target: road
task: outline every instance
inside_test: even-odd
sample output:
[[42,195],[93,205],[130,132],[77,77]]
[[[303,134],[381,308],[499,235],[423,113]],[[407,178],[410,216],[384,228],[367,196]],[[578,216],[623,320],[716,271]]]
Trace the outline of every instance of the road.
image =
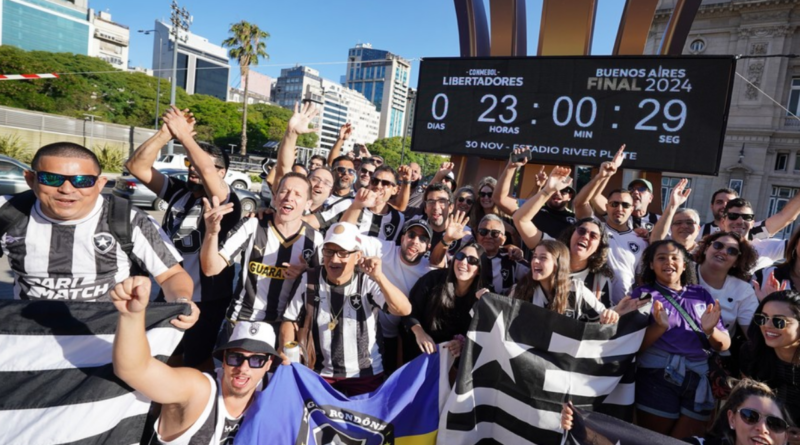
[[[13,298],[13,278],[7,259],[4,255],[0,260],[0,299],[9,299]],[[161,222],[165,212],[148,209],[144,209],[147,213],[154,217],[156,221]],[[157,294],[158,288],[153,282],[153,296]],[[107,187],[103,192],[110,191],[110,187]]]

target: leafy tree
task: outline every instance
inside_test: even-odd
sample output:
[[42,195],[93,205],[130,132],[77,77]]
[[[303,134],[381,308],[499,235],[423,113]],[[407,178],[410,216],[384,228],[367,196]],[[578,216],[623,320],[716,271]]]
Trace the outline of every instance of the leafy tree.
[[266,52],[266,44],[264,40],[270,37],[266,31],[261,30],[258,26],[243,20],[232,25],[229,31],[232,36],[222,42],[222,46],[229,48],[229,56],[239,62],[241,76],[244,84],[241,141],[240,154],[245,156],[247,149],[247,119],[248,109],[247,98],[249,90],[248,81],[250,65],[257,65],[260,57],[267,59],[270,57]]
[[[371,154],[383,157],[385,162],[395,168],[401,164],[403,141],[403,137],[393,137],[376,140],[373,144],[367,144],[367,147]],[[414,152],[410,151],[411,142],[411,138],[406,138],[405,149],[405,153],[403,163],[407,165],[412,162],[418,163],[421,167],[423,177],[431,176],[437,172],[441,163],[449,160],[449,156],[445,156],[426,154]]]

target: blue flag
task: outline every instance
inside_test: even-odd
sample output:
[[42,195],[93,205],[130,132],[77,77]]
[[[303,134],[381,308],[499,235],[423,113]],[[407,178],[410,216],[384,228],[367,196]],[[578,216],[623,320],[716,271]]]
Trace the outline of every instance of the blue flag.
[[348,398],[332,388],[318,375],[302,365],[280,366],[265,390],[259,394],[248,411],[236,438],[237,444],[324,445],[332,443],[339,445],[433,445],[436,440],[440,408],[449,391],[446,372],[448,367],[440,363],[450,354],[423,355],[399,369],[375,392]]

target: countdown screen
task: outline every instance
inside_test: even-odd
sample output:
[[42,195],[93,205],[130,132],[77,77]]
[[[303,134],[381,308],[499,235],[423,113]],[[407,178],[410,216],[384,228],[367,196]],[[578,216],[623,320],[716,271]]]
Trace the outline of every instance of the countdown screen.
[[624,168],[718,175],[721,154],[736,64],[733,56],[625,57],[608,57],[452,58],[427,58],[421,61],[412,145],[413,151],[478,156],[486,158],[507,158],[513,149],[522,145],[532,147],[534,162],[597,165],[611,158],[621,144],[628,144]]

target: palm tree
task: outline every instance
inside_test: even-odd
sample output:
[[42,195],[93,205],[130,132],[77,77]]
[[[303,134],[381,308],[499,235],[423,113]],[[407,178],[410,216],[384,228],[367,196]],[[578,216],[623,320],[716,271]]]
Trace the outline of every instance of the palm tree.
[[240,150],[240,155],[245,155],[247,146],[247,98],[249,89],[248,84],[249,70],[251,65],[258,65],[259,58],[263,57],[268,60],[269,56],[266,52],[266,44],[264,40],[270,37],[269,33],[260,29],[259,27],[243,20],[243,21],[231,25],[229,32],[231,36],[222,42],[222,46],[229,48],[229,57],[238,61],[240,68],[240,72],[244,87],[241,145]]

